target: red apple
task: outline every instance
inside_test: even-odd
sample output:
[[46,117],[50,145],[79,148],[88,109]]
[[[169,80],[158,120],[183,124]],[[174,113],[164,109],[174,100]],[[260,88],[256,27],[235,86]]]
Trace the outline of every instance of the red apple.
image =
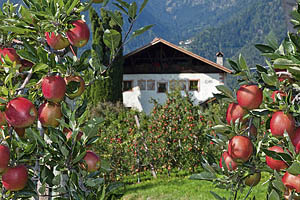
[[287,94],[281,91],[274,91],[271,96],[271,97],[273,100],[273,102],[276,102],[276,96],[278,99],[278,93],[280,95],[281,99],[285,96],[287,96]]
[[286,131],[289,135],[291,138],[294,134],[295,130],[295,121],[294,117],[290,114],[286,114],[282,111],[278,111],[274,113],[273,112],[270,122],[270,126],[271,132],[273,136],[283,136],[284,133],[286,129]]
[[[225,164],[226,164],[227,168],[229,171],[236,170],[237,168],[237,163],[233,161],[233,160],[229,154],[228,152],[223,152],[222,156],[221,156],[219,164],[220,168],[223,168],[222,164],[222,160],[224,160]],[[231,164],[231,168],[230,166]]]
[[[271,157],[267,156],[266,157],[266,162],[269,167],[274,170],[278,170],[278,171],[282,169],[284,169],[288,167],[286,163],[284,161],[280,160],[276,160]],[[277,146],[275,146],[268,148],[269,151],[273,151],[279,153],[284,153],[284,151],[281,147]]]
[[42,86],[42,92],[45,98],[49,101],[56,103],[61,102],[64,98],[66,91],[66,83],[64,79],[60,76],[58,75],[54,75],[56,76],[48,76],[44,78],[43,77]]
[[8,169],[2,176],[2,183],[5,189],[11,191],[17,191],[21,190],[26,186],[28,178],[28,173],[27,168],[23,165],[18,165],[20,166],[12,167],[8,168]]
[[8,167],[9,162],[10,158],[10,151],[8,147],[4,145],[0,145],[0,173],[4,172]]
[[261,104],[263,99],[263,94],[261,89],[256,85],[242,85],[237,92],[237,100],[239,105],[246,109],[250,109],[249,110],[258,108]]
[[37,115],[37,111],[32,102],[27,99],[23,97],[18,97],[14,99],[10,100],[6,106],[5,114],[6,120],[10,125],[16,128],[23,128],[28,127],[34,123],[36,119]]
[[[85,88],[85,83],[83,79],[79,76],[67,76],[69,77],[65,77],[65,81],[67,86],[67,92],[66,95],[71,99],[73,99],[79,96],[84,92]],[[74,92],[74,90],[70,91],[68,91],[69,89],[71,89],[69,90],[74,89],[69,86],[73,83],[75,83],[79,84],[79,88],[78,86]]]
[[61,119],[63,115],[62,116],[61,108],[60,104],[56,104],[51,102],[44,102],[39,108],[38,112],[39,120],[44,127],[56,127],[60,124],[58,120],[56,119]]
[[6,57],[6,54],[12,62],[16,62],[17,64],[21,64],[21,59],[16,52],[17,51],[13,48],[2,48],[4,49],[0,49],[0,60],[2,64],[3,62],[2,57]]
[[232,104],[229,104],[226,114],[226,119],[228,124],[230,125],[231,121],[233,122],[231,123],[235,123],[235,122],[238,118],[240,121],[241,122],[245,123],[246,121],[247,120],[242,120],[243,118],[247,113],[247,111],[238,104],[234,103],[230,103]]
[[295,152],[298,154],[300,151],[300,127],[296,128],[294,135],[291,137],[291,141],[295,148]]
[[282,181],[285,186],[289,189],[295,189],[298,194],[300,191],[300,175],[296,176],[291,174],[287,172],[286,172],[282,178]]
[[[64,133],[68,135],[66,137],[68,141],[72,136],[73,133],[72,130],[69,129],[65,127],[63,130],[63,134]],[[84,133],[80,131],[77,135],[76,141],[77,140],[78,142],[81,138],[83,134]]]
[[19,72],[24,72],[22,71],[29,70],[34,64],[33,63],[27,60],[23,59],[21,59],[21,66],[19,70]]
[[259,183],[261,178],[261,174],[260,172],[256,172],[256,173],[249,175],[244,181],[245,185],[249,186],[252,187],[250,186],[255,186]]
[[71,23],[74,27],[66,32],[67,37],[70,43],[74,46],[79,48],[85,46],[88,42],[90,35],[89,29],[87,25],[84,21],[80,20],[76,20]]
[[56,50],[60,50],[65,48],[69,46],[70,44],[67,38],[65,38],[60,34],[55,34],[53,31],[52,33],[46,32],[45,34],[46,40],[49,46],[54,49]]
[[234,161],[239,162],[244,162],[248,161],[251,156],[253,152],[253,145],[251,141],[248,137],[244,136],[234,136],[234,137],[230,139],[228,146],[228,152]]
[[[92,172],[97,171],[100,167],[100,160],[98,156],[93,151],[89,150],[86,153],[85,157],[83,158],[87,166],[87,170],[88,172]],[[84,165],[81,166],[85,169],[86,169]]]
[[25,133],[25,128],[14,128],[15,132],[17,133],[19,137],[24,137]]
[[0,111],[0,126],[2,126],[6,124],[6,122],[5,113]]

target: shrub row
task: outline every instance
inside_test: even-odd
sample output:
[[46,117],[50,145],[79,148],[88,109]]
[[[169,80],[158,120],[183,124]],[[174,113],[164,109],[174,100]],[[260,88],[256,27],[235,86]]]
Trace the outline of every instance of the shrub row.
[[210,157],[218,153],[213,144],[208,136],[215,134],[211,129],[211,122],[216,120],[221,112],[227,107],[223,104],[209,104],[205,107],[198,105],[194,105],[191,97],[188,93],[181,95],[180,91],[176,91],[169,94],[165,103],[163,105],[153,100],[154,106],[152,112],[148,115],[137,111],[126,109],[120,104],[101,103],[92,112],[92,116],[103,117],[103,121],[99,127],[99,138],[94,150],[102,154],[111,163],[112,173],[112,177],[127,175],[133,175],[142,171],[151,171],[154,176],[158,172],[182,169],[193,171],[200,167],[204,157],[209,161]]

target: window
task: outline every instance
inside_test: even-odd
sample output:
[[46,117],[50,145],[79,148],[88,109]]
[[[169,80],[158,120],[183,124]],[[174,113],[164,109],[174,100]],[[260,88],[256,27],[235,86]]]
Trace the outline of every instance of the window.
[[128,80],[124,81],[123,82],[123,91],[128,91],[132,90],[132,82],[134,81],[129,80],[131,81],[126,81]]
[[147,90],[155,90],[155,81],[153,80],[147,80]]
[[189,90],[192,91],[198,91],[199,90],[198,85],[199,81],[197,80],[190,80],[189,83]]
[[138,80],[138,86],[140,89],[141,90],[146,90],[146,81],[144,80]]
[[158,87],[157,92],[160,93],[165,93],[167,90],[167,83],[165,82],[160,82],[159,84],[158,82]]
[[180,89],[182,90],[186,90],[187,86],[186,88],[186,80],[182,80],[178,81],[180,82]]

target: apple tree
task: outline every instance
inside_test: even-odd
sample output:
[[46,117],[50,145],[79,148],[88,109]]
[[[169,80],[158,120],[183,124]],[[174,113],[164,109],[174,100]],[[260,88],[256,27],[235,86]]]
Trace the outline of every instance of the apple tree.
[[[237,61],[229,60],[229,63],[233,70],[233,74],[239,78],[240,87],[233,91],[224,86],[218,86],[218,90],[222,93],[215,95],[228,103],[227,113],[222,113],[226,120],[216,122],[212,129],[217,134],[212,139],[221,152],[213,164],[206,162],[202,163],[206,171],[202,173],[191,175],[192,179],[208,180],[214,182],[216,187],[226,189],[231,191],[231,199],[248,199],[252,190],[260,181],[262,173],[270,177],[265,181],[268,185],[268,191],[266,191],[266,199],[300,199],[300,165],[299,161],[300,135],[299,121],[300,109],[299,105],[300,89],[299,85],[300,75],[300,70],[299,66],[300,60],[300,42],[299,32],[294,33],[288,33],[286,38],[279,45],[275,38],[268,38],[267,44],[260,44],[256,45],[257,49],[261,51],[262,55],[266,57],[266,66],[257,65],[255,70],[247,65],[244,58],[240,55]],[[295,29],[299,31],[300,18],[300,5],[298,2],[298,8],[292,12],[293,19],[292,21],[295,25]],[[217,199],[226,199],[212,191],[213,196]]]
[[[1,103],[0,122],[1,127],[0,140],[0,151],[1,199],[106,199],[120,184],[110,182],[104,175],[109,170],[109,164],[92,150],[92,146],[99,138],[97,126],[104,120],[100,118],[90,118],[87,109],[89,103],[82,93],[98,79],[102,79],[105,71],[110,69],[114,62],[116,55],[127,41],[148,30],[152,25],[141,28],[135,31],[131,29],[126,32],[126,37],[122,38],[121,33],[106,28],[104,32],[103,44],[110,49],[109,62],[104,64],[91,59],[91,49],[79,53],[78,49],[85,47],[89,40],[91,34],[88,26],[81,14],[96,3],[100,3],[103,7],[109,4],[109,0],[92,0],[88,1],[72,0],[24,0],[19,4],[14,4],[7,1],[0,10],[0,99]],[[116,15],[112,11],[108,13],[114,21],[122,27],[124,18],[129,20],[131,27],[148,2],[144,0],[139,9],[136,2],[128,3],[122,0],[117,0],[112,3],[124,14]]]

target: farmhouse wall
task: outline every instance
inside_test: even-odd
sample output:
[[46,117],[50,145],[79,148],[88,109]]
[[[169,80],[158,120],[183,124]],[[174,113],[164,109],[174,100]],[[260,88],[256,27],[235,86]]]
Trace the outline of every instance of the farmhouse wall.
[[[132,89],[128,91],[123,91],[123,102],[126,107],[136,108],[137,110],[142,111],[142,110],[148,114],[152,111],[153,105],[150,101],[152,98],[156,99],[160,103],[164,103],[166,100],[166,93],[158,93],[158,83],[167,83],[167,88],[170,93],[170,85],[173,81],[177,80],[182,80],[186,86],[186,90],[190,92],[193,96],[195,104],[202,102],[213,96],[213,93],[218,93],[218,90],[216,88],[217,85],[224,84],[226,76],[225,73],[209,73],[205,74],[201,73],[186,73],[182,74],[123,74],[123,81],[132,81]],[[189,91],[189,80],[198,80],[198,90],[194,91]],[[148,90],[154,88],[147,88],[147,81],[150,83],[155,83],[154,90]],[[145,88],[140,88],[138,85],[138,81],[142,82],[146,84]],[[183,90],[182,92],[183,96],[185,93]]]

